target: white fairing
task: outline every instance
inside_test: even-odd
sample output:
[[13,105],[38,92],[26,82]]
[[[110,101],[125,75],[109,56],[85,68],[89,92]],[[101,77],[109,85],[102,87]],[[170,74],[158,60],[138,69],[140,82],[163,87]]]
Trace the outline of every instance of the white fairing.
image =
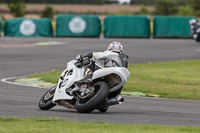
[[108,68],[100,69],[94,72],[93,75],[92,79],[94,80],[95,79],[106,76],[107,75],[114,74],[118,74],[116,75],[120,76],[121,80],[121,83],[118,85],[112,88],[110,88],[110,92],[111,92],[115,91],[121,87],[127,82],[130,75],[130,72],[128,71],[129,70],[123,67],[110,67]]
[[[83,77],[83,69],[85,68],[78,68],[73,64],[77,62],[76,60],[73,60],[67,63],[67,67],[62,73],[60,77],[64,77],[63,78],[63,80],[60,78],[59,79],[54,96],[53,101],[54,102],[58,100],[70,100],[74,97],[67,94],[66,93],[66,89],[71,87],[74,83],[74,82],[82,79]],[[108,67],[110,68],[105,68],[97,70],[94,72],[92,78],[93,80],[98,79],[102,77],[104,77],[111,74],[115,74],[119,76],[121,80],[120,80],[121,82],[117,85],[111,88],[110,87],[110,92],[112,92],[118,89],[124,85],[127,82],[130,75],[130,73],[127,68],[121,67]]]
[[[65,79],[63,80],[62,81],[59,77],[59,80],[57,84],[56,91],[54,95],[53,102],[57,101],[58,100],[69,100],[73,99],[73,96],[68,96],[70,95],[66,94],[66,88],[69,88],[73,83],[74,85],[74,82],[79,80],[83,78],[82,75],[83,75],[82,72],[83,72],[81,68],[78,68],[73,64],[78,61],[74,60],[73,60],[67,63],[67,67],[62,73],[60,76],[61,76]],[[71,75],[67,73],[72,72],[72,74]]]

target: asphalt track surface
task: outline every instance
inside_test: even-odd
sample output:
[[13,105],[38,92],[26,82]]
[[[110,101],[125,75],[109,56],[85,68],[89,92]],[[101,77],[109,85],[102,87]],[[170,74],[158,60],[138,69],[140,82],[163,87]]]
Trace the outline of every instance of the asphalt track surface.
[[[2,38],[0,40],[0,79],[4,78],[21,76],[39,72],[48,72],[55,68],[58,72],[65,68],[67,62],[72,59],[78,54],[90,51],[102,51],[106,48],[108,44],[114,40],[117,40],[123,43],[126,52],[130,58],[129,62],[132,64],[141,63],[145,63],[165,61],[185,60],[192,59],[200,59],[200,44],[193,41],[194,40],[176,39],[120,39],[90,38]],[[137,97],[129,96],[124,96],[125,102],[121,105],[117,105],[109,108],[108,112],[106,114],[95,111],[89,114],[80,114],[73,110],[66,109],[62,107],[57,106],[51,110],[47,111],[39,110],[37,103],[41,97],[46,91],[45,89],[15,85],[2,82],[0,82],[0,116],[31,117],[35,116],[54,117],[58,117],[73,121],[94,122],[102,122],[128,124],[146,124],[169,125],[196,126],[200,127],[200,102],[198,101],[175,100],[154,98]],[[47,41],[60,42],[60,45],[53,45],[43,46],[35,45],[35,43],[41,42],[45,42]]]

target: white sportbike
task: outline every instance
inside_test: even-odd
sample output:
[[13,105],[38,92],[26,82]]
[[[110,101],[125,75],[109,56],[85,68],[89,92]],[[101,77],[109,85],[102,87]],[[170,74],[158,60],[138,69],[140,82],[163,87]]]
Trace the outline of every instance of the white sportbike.
[[[39,102],[39,108],[42,110],[48,110],[52,108],[56,105],[58,104],[71,109],[75,109],[80,113],[89,113],[96,109],[100,111],[101,112],[105,112],[109,109],[107,108],[112,105],[121,104],[124,100],[125,99],[118,95],[121,91],[123,85],[127,82],[130,75],[130,73],[127,68],[123,67],[112,67],[100,68],[97,62],[95,62],[96,67],[99,69],[93,72],[92,80],[92,84],[88,85],[86,84],[79,86],[74,82],[81,80],[83,77],[83,73],[84,67],[82,67],[82,66],[85,61],[81,62],[77,60],[71,60],[71,61],[67,63],[67,67],[62,73],[56,86],[53,87],[46,92],[42,97]],[[87,60],[87,62],[93,61],[91,60]],[[115,95],[117,91],[117,95]]]

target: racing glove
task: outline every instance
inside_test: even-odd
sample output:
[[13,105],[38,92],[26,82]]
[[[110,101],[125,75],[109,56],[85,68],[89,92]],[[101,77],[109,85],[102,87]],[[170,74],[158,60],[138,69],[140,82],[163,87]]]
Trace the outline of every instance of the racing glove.
[[87,58],[91,59],[93,56],[93,52],[88,52],[90,53],[85,53],[83,56],[83,58]]
[[88,59],[91,59],[93,56],[93,52],[88,52],[90,53],[85,53],[84,55],[78,54],[80,55],[77,55],[75,59],[81,61]]
[[80,55],[77,55],[75,59],[81,61],[83,60],[83,55],[79,54]]

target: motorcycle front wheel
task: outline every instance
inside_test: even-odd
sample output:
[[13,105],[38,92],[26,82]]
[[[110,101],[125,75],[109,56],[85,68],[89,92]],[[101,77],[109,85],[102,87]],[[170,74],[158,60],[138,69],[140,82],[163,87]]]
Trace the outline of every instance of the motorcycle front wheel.
[[46,92],[42,97],[40,100],[38,105],[41,110],[48,110],[54,107],[56,104],[52,102],[54,94],[55,94],[56,86],[53,87]]
[[97,82],[93,84],[92,87],[94,87],[95,91],[94,89],[94,93],[93,95],[90,99],[83,103],[79,102],[79,100],[77,100],[76,104],[76,108],[77,112],[82,113],[89,113],[96,109],[99,106],[104,102],[107,97],[109,93],[109,89],[108,85],[104,82]]

